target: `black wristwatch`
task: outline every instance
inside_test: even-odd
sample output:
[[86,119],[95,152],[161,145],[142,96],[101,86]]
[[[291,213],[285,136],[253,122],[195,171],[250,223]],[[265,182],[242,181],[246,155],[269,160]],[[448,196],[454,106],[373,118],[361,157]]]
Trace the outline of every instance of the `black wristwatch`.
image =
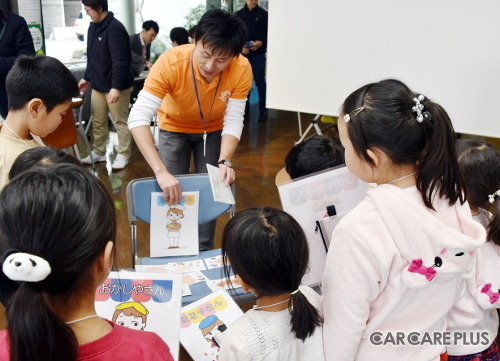
[[221,160],[216,164],[223,164],[229,167],[233,166],[232,165],[232,163],[230,161],[222,159],[223,160]]

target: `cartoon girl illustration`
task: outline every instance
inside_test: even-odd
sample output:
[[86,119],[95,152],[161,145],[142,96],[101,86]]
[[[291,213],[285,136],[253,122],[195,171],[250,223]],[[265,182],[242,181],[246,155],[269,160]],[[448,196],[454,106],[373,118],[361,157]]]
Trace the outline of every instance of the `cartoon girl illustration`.
[[175,248],[179,248],[178,244],[180,236],[180,230],[182,226],[178,219],[184,218],[184,207],[180,204],[171,205],[167,211],[166,216],[168,218],[168,222],[166,226],[167,230],[167,234],[169,245],[169,249]]
[[121,326],[133,329],[139,330],[143,330],[146,326],[147,316],[149,312],[144,305],[139,302],[125,302],[116,306],[116,308],[112,318],[112,321]]

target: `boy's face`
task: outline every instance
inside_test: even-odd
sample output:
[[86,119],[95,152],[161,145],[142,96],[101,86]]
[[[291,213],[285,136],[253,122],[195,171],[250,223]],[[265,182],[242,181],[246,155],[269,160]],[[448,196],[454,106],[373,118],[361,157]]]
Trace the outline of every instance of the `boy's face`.
[[41,105],[37,113],[37,117],[30,119],[29,129],[32,134],[42,137],[44,137],[53,132],[60,125],[62,121],[62,117],[67,113],[71,104],[71,100],[53,107],[52,111],[47,113],[47,109],[45,105]]
[[116,322],[118,325],[133,329],[139,330],[143,330],[145,328],[145,324],[143,322],[142,317],[138,317],[133,315],[128,316],[123,313],[122,313],[117,317]]

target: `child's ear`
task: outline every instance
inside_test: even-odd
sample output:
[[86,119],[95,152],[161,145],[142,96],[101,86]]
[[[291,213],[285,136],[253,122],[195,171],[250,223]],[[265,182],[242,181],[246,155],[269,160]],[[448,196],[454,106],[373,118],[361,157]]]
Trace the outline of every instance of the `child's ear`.
[[373,167],[379,167],[383,165],[389,161],[389,163],[392,163],[386,153],[380,149],[376,147],[371,148],[367,149],[367,153],[370,158],[373,162]]
[[237,281],[241,284],[242,288],[242,290],[246,293],[250,291],[252,291],[249,285],[237,274],[236,277]]
[[97,285],[105,281],[111,271],[113,265],[114,253],[114,244],[112,241],[108,241],[106,245],[101,254],[95,263],[96,267],[95,268],[95,274],[97,281]]
[[32,118],[37,118],[39,113],[45,105],[43,101],[39,98],[34,98],[29,101],[27,106],[28,110],[29,113]]

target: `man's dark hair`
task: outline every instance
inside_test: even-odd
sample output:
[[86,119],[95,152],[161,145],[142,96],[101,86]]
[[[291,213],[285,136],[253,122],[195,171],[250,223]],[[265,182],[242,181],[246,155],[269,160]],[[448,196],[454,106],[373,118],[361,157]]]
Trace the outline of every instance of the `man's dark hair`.
[[108,11],[108,1],[106,0],[82,0],[82,4],[85,6],[87,6],[97,11]]
[[228,54],[235,56],[241,53],[242,49],[247,38],[247,28],[244,22],[238,17],[220,9],[214,9],[206,12],[202,17],[196,27],[195,40],[196,42],[200,41],[203,45],[212,49],[215,53]]
[[78,82],[69,69],[57,59],[49,56],[40,55],[35,57],[22,56],[18,58],[6,77],[6,89],[8,97],[9,110],[20,110],[30,101],[35,98],[41,98],[49,113],[56,106],[72,100],[73,97],[79,96]]
[[158,23],[152,20],[148,20],[144,22],[143,21],[142,28],[145,29],[147,31],[151,29],[152,28],[158,35],[159,31],[159,27]]
[[182,45],[190,43],[189,42],[189,36],[188,32],[185,28],[181,27],[175,27],[171,29],[170,34],[170,39],[172,42],[176,42],[178,45]]

